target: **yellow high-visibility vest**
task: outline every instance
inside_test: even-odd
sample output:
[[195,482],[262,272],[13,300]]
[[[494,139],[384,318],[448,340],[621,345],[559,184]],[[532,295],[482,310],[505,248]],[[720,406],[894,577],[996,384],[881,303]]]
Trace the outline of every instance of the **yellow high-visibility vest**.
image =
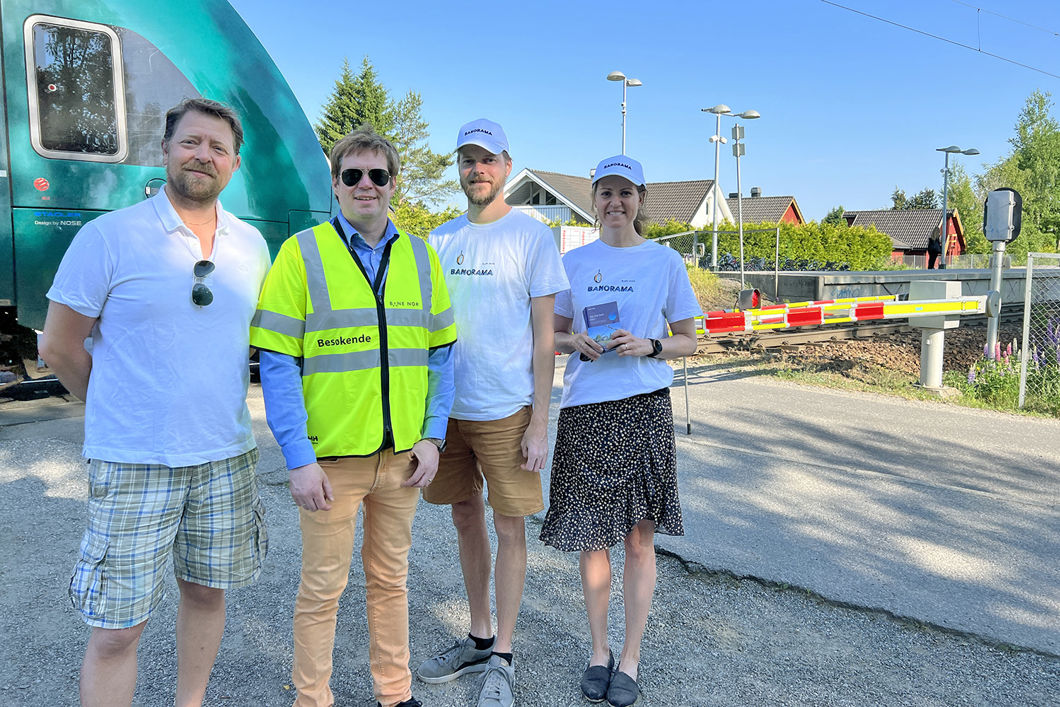
[[386,277],[380,297],[331,222],[326,222],[290,237],[282,246],[264,282],[249,338],[253,346],[302,359],[302,389],[308,417],[307,430],[317,457],[372,455],[387,446],[389,436],[396,452],[408,450],[421,438],[427,395],[427,363],[429,350],[456,341],[456,329],[437,255],[424,240],[402,232],[385,247],[378,271]]

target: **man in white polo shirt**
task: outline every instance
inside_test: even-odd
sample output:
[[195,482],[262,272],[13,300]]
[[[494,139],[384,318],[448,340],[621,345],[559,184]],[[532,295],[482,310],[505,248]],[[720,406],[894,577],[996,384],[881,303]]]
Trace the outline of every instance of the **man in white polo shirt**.
[[[456,150],[460,182],[468,201],[467,213],[439,227],[428,237],[442,263],[459,337],[454,345],[455,396],[437,476],[422,494],[429,503],[451,504],[471,618],[469,635],[421,665],[416,675],[427,683],[445,682],[471,672],[482,672],[479,707],[509,707],[514,701],[513,635],[525,580],[526,560],[525,517],[544,509],[539,472],[543,469],[548,455],[547,422],[555,362],[553,315],[555,295],[569,286],[550,228],[504,203],[503,187],[512,167],[506,135],[498,123],[479,118],[459,128]],[[489,590],[492,557],[485,516],[483,485],[487,486],[498,543],[495,573],[497,634],[493,637]]]
[[70,599],[92,629],[81,670],[81,705],[131,705],[136,682],[136,649],[146,622],[163,597],[166,570],[172,561],[180,593],[176,638],[178,661],[176,705],[201,704],[225,625],[225,590],[249,584],[258,577],[267,546],[262,508],[255,480],[257,452],[246,404],[250,324],[269,261],[267,246],[258,231],[224,211],[216,199],[239,166],[242,131],[239,119],[229,107],[206,99],[189,99],[167,113],[162,149],[168,183],[155,197],[90,221],[76,235],[53,281],[41,354],[69,391],[86,402],[84,455],[89,461],[89,517],[70,587]]

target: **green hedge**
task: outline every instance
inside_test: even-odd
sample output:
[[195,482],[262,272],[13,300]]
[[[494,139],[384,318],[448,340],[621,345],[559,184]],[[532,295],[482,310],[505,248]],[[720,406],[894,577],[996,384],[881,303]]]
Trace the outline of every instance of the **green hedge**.
[[[846,263],[851,270],[874,270],[886,267],[891,262],[892,242],[888,235],[880,233],[872,225],[868,228],[811,222],[799,225],[780,223],[779,259],[810,260],[823,262]],[[776,224],[771,223],[745,224],[744,251],[746,260],[760,257],[772,263],[776,247]],[[739,236],[733,223],[719,224],[719,253],[739,256]],[[689,224],[668,222],[650,226],[645,235],[652,238],[694,230]],[[710,229],[699,231],[698,242],[707,244],[709,262]],[[750,232],[757,229],[769,229],[764,231]]]
[[[801,259],[845,263],[853,270],[874,270],[889,261],[892,250],[892,242],[890,237],[877,231],[873,226],[868,228],[810,222],[799,225],[784,223],[780,224],[779,258]],[[775,223],[745,225],[744,246],[746,258],[760,257],[772,261],[776,247]],[[739,253],[739,238],[737,233],[719,234],[719,252]],[[748,233],[748,229],[770,229],[764,232]],[[726,230],[735,230],[729,223]]]

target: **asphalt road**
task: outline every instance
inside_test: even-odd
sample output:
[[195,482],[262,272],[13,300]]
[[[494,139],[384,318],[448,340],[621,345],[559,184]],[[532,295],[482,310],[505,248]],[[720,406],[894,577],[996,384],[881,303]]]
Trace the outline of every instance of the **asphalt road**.
[[[642,655],[643,705],[850,705],[879,704],[1060,705],[1060,521],[1060,423],[871,396],[841,393],[728,374],[709,364],[690,375],[693,435],[685,437],[683,391],[673,390],[686,537],[659,536],[659,583]],[[81,405],[54,400],[0,404],[0,692],[0,705],[76,705],[77,675],[87,632],[65,595],[84,522],[85,472],[80,456]],[[259,471],[270,536],[270,553],[260,583],[229,594],[228,626],[206,700],[209,705],[290,705],[291,615],[300,555],[297,516],[286,489],[282,459],[266,428],[258,389],[250,397],[262,456]],[[516,643],[517,699],[519,705],[584,705],[576,683],[587,659],[588,641],[575,555],[559,553],[536,541],[540,520],[528,520],[529,572]],[[420,504],[409,578],[413,665],[463,631],[467,620],[454,536],[446,509]],[[372,705],[361,573],[356,557],[340,614],[333,685],[340,705]],[[175,680],[174,640],[175,587],[143,634],[137,705],[171,704]],[[439,686],[414,685],[415,695],[432,707],[474,705],[474,677]],[[616,550],[610,637],[617,652],[622,638],[621,549]]]

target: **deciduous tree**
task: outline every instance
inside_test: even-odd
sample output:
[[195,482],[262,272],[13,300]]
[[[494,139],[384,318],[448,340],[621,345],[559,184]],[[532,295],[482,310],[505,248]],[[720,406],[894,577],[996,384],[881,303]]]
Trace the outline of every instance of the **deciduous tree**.
[[1051,252],[1057,250],[1057,240],[1060,235],[1060,125],[1051,115],[1053,104],[1049,93],[1035,91],[1028,98],[1017,119],[1014,137],[1009,141],[1013,148],[1010,154],[992,166],[976,180],[977,194],[982,201],[990,191],[1003,187],[1013,188],[1020,193],[1023,201],[1022,226],[1021,234],[1007,249],[1017,262],[1024,260],[1027,252],[1042,251]]

